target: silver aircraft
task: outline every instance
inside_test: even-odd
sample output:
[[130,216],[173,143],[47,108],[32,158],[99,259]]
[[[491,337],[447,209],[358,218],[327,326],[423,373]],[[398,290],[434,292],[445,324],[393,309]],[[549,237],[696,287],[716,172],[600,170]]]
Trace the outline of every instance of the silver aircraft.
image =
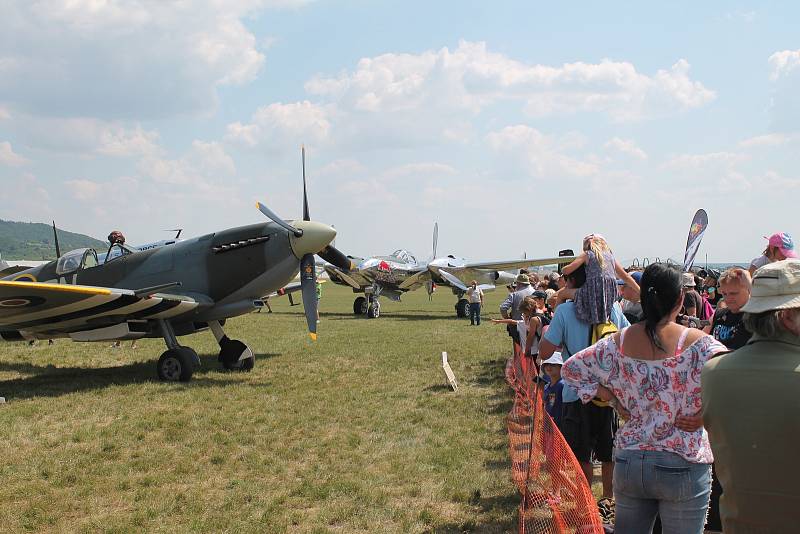
[[403,293],[425,287],[430,295],[436,285],[450,287],[457,300],[455,308],[457,317],[466,317],[468,313],[468,301],[464,298],[470,281],[475,279],[483,290],[493,290],[498,284],[503,286],[513,282],[516,275],[508,271],[537,266],[554,265],[572,258],[559,257],[539,259],[522,259],[481,262],[469,262],[464,258],[453,256],[436,257],[439,224],[434,226],[433,250],[432,260],[420,262],[408,251],[400,249],[387,256],[376,256],[368,258],[346,257],[353,263],[350,269],[342,269],[340,265],[325,264],[324,268],[332,282],[351,287],[354,293],[364,293],[353,301],[353,314],[376,318],[380,316],[380,295],[399,302]]
[[179,343],[178,337],[207,329],[211,330],[220,348],[218,359],[227,370],[250,370],[254,364],[254,353],[243,341],[228,338],[223,329],[226,319],[251,312],[263,305],[262,296],[283,287],[300,272],[305,314],[312,339],[316,339],[316,275],[314,267],[314,253],[332,264],[348,269],[350,261],[330,244],[336,233],[332,227],[310,220],[304,179],[303,219],[286,223],[260,202],[257,208],[272,221],[233,228],[140,251],[119,243],[112,244],[101,263],[96,250],[88,248],[71,251],[44,265],[11,273],[0,280],[0,338],[7,341],[64,338],[80,341],[128,340],[146,337],[163,337],[167,347],[157,363],[158,377],[170,381],[188,381],[200,361],[194,350]]

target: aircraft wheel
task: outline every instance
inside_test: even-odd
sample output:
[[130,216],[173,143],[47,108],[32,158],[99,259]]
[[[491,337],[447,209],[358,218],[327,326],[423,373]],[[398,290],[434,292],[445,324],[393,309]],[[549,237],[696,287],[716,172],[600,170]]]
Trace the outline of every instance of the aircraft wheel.
[[380,317],[380,305],[378,300],[374,300],[369,306],[367,313],[367,317],[371,319]]
[[469,316],[469,304],[468,300],[464,299],[459,299],[455,306],[456,314],[457,318],[464,318]]
[[367,313],[368,309],[368,303],[366,297],[357,297],[354,302],[353,311],[355,315],[363,315]]
[[[218,359],[226,370],[247,372],[253,369],[254,365],[254,358],[248,346],[239,340],[231,340],[226,338],[222,343],[220,353]],[[246,350],[252,356],[240,359],[242,355]]]
[[194,369],[196,354],[190,347],[179,347],[176,349],[170,349],[164,352],[159,359],[157,366],[157,372],[159,379],[164,381],[177,382],[177,381],[186,382],[190,380]]

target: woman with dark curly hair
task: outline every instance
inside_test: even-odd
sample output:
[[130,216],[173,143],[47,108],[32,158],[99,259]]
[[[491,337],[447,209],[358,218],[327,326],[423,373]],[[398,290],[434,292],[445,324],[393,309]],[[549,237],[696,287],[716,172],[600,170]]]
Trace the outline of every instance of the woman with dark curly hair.
[[664,264],[652,264],[645,269],[641,279],[641,298],[644,320],[600,341],[567,360],[562,369],[564,382],[576,388],[583,402],[588,402],[597,396],[611,404],[627,422],[616,434],[613,483],[616,506],[615,532],[622,534],[651,532],[657,515],[661,518],[663,533],[702,534],[710,495],[712,454],[707,435],[696,416],[701,410],[700,374],[705,361],[726,348],[713,338],[699,330],[684,327],[675,321],[683,302],[683,286],[680,269]]

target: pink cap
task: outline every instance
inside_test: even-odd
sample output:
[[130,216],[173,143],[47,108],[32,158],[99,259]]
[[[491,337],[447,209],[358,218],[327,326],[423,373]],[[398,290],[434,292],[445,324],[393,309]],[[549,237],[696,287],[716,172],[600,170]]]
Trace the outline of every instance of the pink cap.
[[792,237],[788,234],[784,232],[776,233],[767,238],[769,242],[769,246],[778,248],[783,255],[787,258],[798,258],[797,254],[794,249],[794,243]]

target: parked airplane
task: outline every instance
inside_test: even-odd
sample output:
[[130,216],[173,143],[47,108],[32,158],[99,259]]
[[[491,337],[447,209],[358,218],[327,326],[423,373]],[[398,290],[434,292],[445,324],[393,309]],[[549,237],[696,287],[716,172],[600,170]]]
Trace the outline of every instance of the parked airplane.
[[312,339],[316,339],[316,280],[313,255],[318,252],[327,262],[349,269],[350,263],[342,253],[329,245],[337,233],[330,226],[310,220],[304,178],[303,219],[286,223],[260,202],[257,208],[272,221],[229,229],[138,252],[120,243],[112,245],[101,263],[95,250],[88,248],[71,251],[41,266],[15,273],[0,280],[0,338],[10,341],[67,337],[77,341],[98,341],[136,339],[144,337],[163,337],[168,349],[160,357],[157,367],[158,376],[163,380],[188,381],[200,361],[194,349],[179,344],[177,337],[209,328],[220,346],[219,360],[226,369],[250,370],[254,364],[253,351],[241,341],[228,338],[223,329],[226,319],[247,313],[263,305],[261,297],[286,285],[300,271],[305,314]]
[[342,269],[336,265],[325,264],[325,269],[333,283],[350,286],[355,293],[364,293],[353,302],[353,312],[357,315],[363,314],[370,318],[377,318],[380,314],[379,297],[383,295],[395,301],[400,301],[402,293],[424,287],[431,293],[434,284],[450,287],[457,298],[455,308],[457,317],[466,317],[468,313],[468,302],[464,297],[469,281],[475,279],[483,290],[492,290],[497,285],[512,283],[515,275],[505,271],[536,266],[555,265],[566,258],[524,259],[470,263],[466,259],[454,256],[436,257],[438,223],[434,228],[433,259],[427,262],[420,262],[406,250],[400,249],[387,256],[378,256],[367,258],[347,257],[356,265],[351,269]]

